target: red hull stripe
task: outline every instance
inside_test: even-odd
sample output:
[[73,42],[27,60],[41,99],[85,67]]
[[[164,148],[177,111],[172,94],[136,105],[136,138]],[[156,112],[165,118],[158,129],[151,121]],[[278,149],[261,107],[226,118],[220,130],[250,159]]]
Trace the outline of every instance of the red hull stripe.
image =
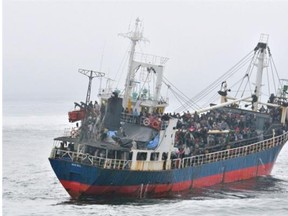
[[180,192],[188,191],[192,188],[200,188],[210,186],[221,183],[226,183],[243,180],[249,179],[258,176],[269,175],[273,167],[273,163],[266,164],[247,168],[239,170],[232,171],[210,176],[187,181],[167,184],[141,185],[114,186],[109,185],[105,186],[93,185],[82,184],[74,181],[60,180],[60,181],[64,187],[73,198],[78,198],[80,195],[85,196],[97,196],[122,195],[140,197],[144,194],[148,194],[151,196],[160,196]]

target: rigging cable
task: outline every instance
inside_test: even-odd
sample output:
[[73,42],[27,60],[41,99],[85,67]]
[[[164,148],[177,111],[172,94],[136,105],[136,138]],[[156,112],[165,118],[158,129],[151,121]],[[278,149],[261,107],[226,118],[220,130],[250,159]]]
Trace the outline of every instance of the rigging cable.
[[[274,75],[276,73],[278,80],[278,84],[281,86],[280,80],[277,70],[276,66],[272,57],[272,55],[269,47],[267,47],[269,55],[269,62],[271,66],[272,77],[274,88],[275,93],[277,93],[277,87],[275,81]],[[274,74],[273,66],[275,70],[275,72]]]
[[[244,76],[242,81],[245,81],[244,80],[247,76],[247,81],[246,83],[243,91],[241,97],[243,97],[244,93],[246,90],[247,85],[249,82],[250,94],[251,92],[251,86],[249,80],[251,79],[249,79],[252,73],[254,67],[253,62],[255,58],[256,54],[255,56],[256,53],[255,52],[252,58],[251,57],[251,61],[249,65],[249,66],[246,71],[245,76]],[[240,87],[242,86],[242,82],[241,83],[241,85],[239,87],[238,91],[236,92],[235,99],[237,96],[239,90],[240,92]]]
[[272,63],[270,58],[271,69],[272,73],[272,77],[274,88],[275,93],[276,91],[276,87],[274,73]]
[[[278,81],[279,86],[283,87],[281,85],[279,76],[277,70],[276,66],[272,57],[272,56],[271,54],[271,59],[270,57],[273,67],[271,66],[272,69],[274,66],[275,72],[274,74],[273,72],[273,75],[276,74]],[[277,91],[275,81],[274,75],[273,77],[274,86],[275,90],[275,94]]]
[[[247,72],[241,80],[241,84],[239,86],[238,91],[237,89],[236,93],[234,97],[237,98],[237,96],[238,92],[239,92],[244,80],[248,75]],[[241,98],[243,95],[242,93],[242,95]],[[245,92],[245,89],[244,90]]]
[[[219,98],[219,95],[217,91],[212,97],[209,97],[211,98],[206,101],[208,101],[205,105],[206,108],[211,102],[216,101],[217,98]],[[237,81],[232,85],[231,86],[229,89],[231,88],[231,89],[236,86],[237,86],[238,83],[241,82],[241,85],[245,77],[243,77],[243,78]],[[239,89],[238,90],[239,92]]]
[[[195,109],[195,110],[199,108],[194,107],[198,105],[196,104],[194,104],[194,105],[190,103],[190,105],[186,102],[190,99],[188,97],[175,87],[178,91],[178,92],[172,88],[171,87],[172,83],[168,81],[166,77],[167,82],[171,83],[170,84],[170,85],[168,84],[164,81],[163,80],[164,84],[165,84],[169,87],[167,88],[171,90],[171,91],[177,99],[180,98],[181,100],[180,104],[186,109],[188,109],[185,107],[189,106],[190,108]],[[183,100],[185,103],[184,105],[182,102]]]
[[[121,67],[124,67],[124,62],[125,64],[128,59],[128,55],[126,55],[128,54],[124,55],[121,61],[121,64],[120,64],[116,74],[115,77],[116,79],[120,71]],[[122,75],[126,73],[121,73],[115,88],[118,88],[121,78],[122,80]],[[128,53],[129,48],[128,47],[125,53]],[[122,72],[124,69],[125,68],[122,68]]]
[[239,70],[239,66],[241,68],[244,62],[245,65],[247,63],[247,59],[243,58],[242,60],[233,67],[230,70],[220,77],[206,88],[194,97],[193,100],[197,102],[198,101],[203,98],[203,96],[207,95],[207,94],[213,90],[215,90],[222,81],[227,79],[233,75],[233,74]]
[[272,62],[277,76],[278,80],[280,80],[278,72],[276,66],[272,57],[272,54],[271,56]]
[[185,104],[182,103],[183,100],[180,100],[184,98],[179,98],[179,94],[173,89],[169,86],[171,85],[168,85],[164,80],[163,83],[167,85],[167,86],[171,91],[175,97],[178,102],[184,107],[187,109],[185,105]]
[[[178,92],[172,88],[168,89],[171,91],[178,101],[187,111],[188,108],[186,107],[192,108],[190,109],[196,110],[195,105],[194,107],[192,106],[194,105],[187,103],[187,99],[184,98],[183,95],[182,95]],[[168,84],[166,83],[165,83],[166,85]],[[183,102],[184,100],[184,104]]]
[[244,62],[245,65],[247,62],[247,56],[250,56],[253,51],[252,51],[242,59],[234,66],[223,75],[220,77],[215,81],[211,84],[205,89],[197,95],[194,97],[194,101],[196,101],[204,95],[202,94],[206,95],[208,90],[208,93],[211,89],[215,89],[215,87],[217,88],[219,84],[220,83],[224,80],[231,76],[236,72],[239,70],[239,66],[241,68]]
[[[193,100],[195,104],[195,102],[197,102],[202,99],[205,98],[205,94],[207,96],[211,91],[216,89],[218,87],[219,83],[226,79],[230,77],[241,68],[249,62],[252,55],[250,55],[254,52],[253,50],[250,52],[244,57],[235,65],[215,81],[211,83],[208,87],[200,92],[190,100]],[[176,110],[180,110],[183,108],[181,107],[180,107]]]
[[[198,109],[202,108],[188,97],[180,90],[175,86],[164,76],[163,77],[164,79],[167,83],[168,82],[170,87],[172,86],[180,93],[178,94],[182,94],[182,97],[186,102],[185,101],[186,105],[192,104],[190,106],[195,108],[193,109]],[[168,85],[166,83],[164,84]]]

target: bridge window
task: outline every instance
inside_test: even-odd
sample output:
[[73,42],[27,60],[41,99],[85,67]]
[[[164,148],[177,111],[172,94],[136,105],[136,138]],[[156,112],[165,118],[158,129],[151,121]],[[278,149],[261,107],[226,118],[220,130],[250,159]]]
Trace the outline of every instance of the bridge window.
[[168,152],[163,152],[162,155],[162,160],[167,160],[168,158],[168,154],[169,156]]
[[152,152],[150,157],[150,161],[157,161],[159,158],[159,152]]
[[147,158],[147,152],[138,152],[137,155],[137,160],[140,160],[145,161]]

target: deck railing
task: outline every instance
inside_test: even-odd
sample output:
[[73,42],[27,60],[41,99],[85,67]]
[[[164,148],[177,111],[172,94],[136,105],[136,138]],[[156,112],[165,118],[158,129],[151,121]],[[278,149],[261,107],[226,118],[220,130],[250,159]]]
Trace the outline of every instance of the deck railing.
[[[193,167],[214,162],[221,161],[244,156],[266,150],[270,149],[279,145],[283,145],[288,139],[288,131],[286,133],[266,140],[260,141],[256,143],[248,145],[216,152],[198,155],[183,158],[179,158],[171,160],[171,169],[176,169],[194,166]],[[93,156],[87,153],[82,153],[66,150],[62,150],[56,146],[52,150],[50,158],[57,158],[65,160],[77,162],[81,163],[102,168],[113,169],[130,169],[132,161],[131,160],[115,159],[106,158],[97,156]]]
[[129,169],[131,165],[131,160],[113,159],[96,156],[93,156],[87,153],[79,153],[72,151],[66,150],[62,150],[56,147],[52,149],[51,156],[49,157],[57,159],[58,158],[70,161],[82,163],[88,165],[111,169]]
[[244,156],[266,150],[285,143],[288,139],[288,132],[286,132],[286,133],[266,140],[260,141],[256,143],[244,146],[225,150],[211,153],[198,155],[189,157],[173,159],[172,162],[172,169],[182,168],[192,166],[198,166],[204,164],[220,161],[234,158]]

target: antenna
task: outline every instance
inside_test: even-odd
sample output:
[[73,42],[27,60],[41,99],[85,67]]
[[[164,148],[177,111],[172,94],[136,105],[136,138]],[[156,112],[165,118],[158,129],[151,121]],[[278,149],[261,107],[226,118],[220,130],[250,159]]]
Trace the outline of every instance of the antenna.
[[[123,37],[126,38],[130,39],[131,41],[136,43],[136,42],[140,41],[149,42],[149,40],[143,37],[143,27],[141,30],[142,24],[140,23],[142,23],[140,19],[138,17],[135,22],[134,30],[130,31],[126,33],[119,33],[118,35]],[[129,27],[130,29],[130,24]]]
[[88,77],[89,79],[88,88],[86,96],[86,104],[87,106],[90,100],[91,90],[92,83],[92,79],[95,77],[99,77],[101,78],[105,76],[105,73],[101,72],[94,71],[90,70],[83,69],[79,69],[78,72]]
[[135,22],[134,30],[131,31],[127,33],[121,33],[117,35],[130,39],[131,43],[130,53],[129,60],[128,69],[128,73],[126,79],[125,86],[125,90],[123,98],[123,106],[125,109],[128,105],[128,103],[132,88],[133,87],[134,75],[132,67],[134,56],[135,51],[136,43],[140,41],[148,41],[147,39],[143,37],[143,30],[141,30],[139,26],[141,23],[140,19],[138,17]]

